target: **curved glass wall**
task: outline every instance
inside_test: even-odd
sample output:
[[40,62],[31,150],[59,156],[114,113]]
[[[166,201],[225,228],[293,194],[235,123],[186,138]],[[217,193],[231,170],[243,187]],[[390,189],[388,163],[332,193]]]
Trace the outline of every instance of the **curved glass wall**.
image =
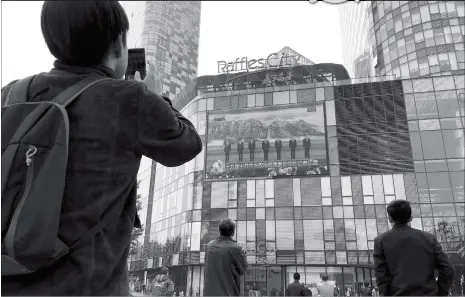
[[[303,281],[312,286],[319,282],[320,273],[328,273],[337,286],[339,296],[358,291],[358,282],[366,280],[373,282],[372,257],[374,237],[390,229],[385,206],[394,199],[405,199],[411,202],[414,214],[413,227],[434,233],[457,266],[458,275],[453,289],[454,294],[460,294],[460,278],[463,274],[464,202],[465,147],[464,143],[465,105],[464,76],[444,76],[432,78],[353,84],[342,82],[332,85],[324,83],[250,90],[241,92],[205,93],[198,96],[181,111],[196,127],[204,142],[204,152],[187,164],[176,168],[168,168],[157,164],[155,178],[151,189],[147,188],[149,162],[141,168],[139,189],[144,188],[140,195],[145,198],[147,190],[154,193],[153,202],[143,201],[144,208],[148,210],[144,221],[150,224],[139,238],[139,248],[130,263],[130,269],[152,280],[161,265],[169,266],[176,285],[177,294],[186,293],[191,296],[203,295],[203,265],[206,244],[217,236],[219,222],[227,216],[237,221],[236,241],[247,251],[247,259],[250,266],[244,280],[244,292],[259,291],[263,294],[280,294],[296,271],[301,273]],[[220,111],[227,112],[240,109],[245,112],[265,110],[277,106],[298,106],[302,104],[324,104],[325,116],[324,121],[329,174],[318,176],[260,177],[250,178],[206,179],[206,163],[209,114]],[[392,157],[399,153],[400,146],[409,158],[393,161],[371,160],[369,168],[364,167],[363,158],[374,158],[372,152],[383,153],[385,139],[395,139],[395,144],[389,147]],[[354,127],[345,114],[352,109],[355,117],[362,111],[372,116],[365,124]],[[362,137],[372,127],[375,144]],[[355,148],[358,154],[355,158],[352,152]],[[339,113],[342,105],[346,113]],[[350,143],[341,142],[346,137]]]

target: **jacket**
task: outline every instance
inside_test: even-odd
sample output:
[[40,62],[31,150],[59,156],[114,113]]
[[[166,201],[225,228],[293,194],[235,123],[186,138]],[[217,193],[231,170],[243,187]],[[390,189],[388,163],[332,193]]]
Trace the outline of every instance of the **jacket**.
[[286,296],[306,296],[306,290],[305,286],[297,281],[292,282],[294,283],[289,284],[286,290]]
[[[115,79],[113,71],[105,66],[90,68],[68,66],[57,61],[50,72],[38,74],[32,81],[28,94],[28,101],[33,102],[50,100],[67,88],[89,75],[112,78],[95,84],[87,90],[67,108],[70,124],[68,161],[59,231],[59,237],[69,246],[100,221],[111,203],[116,200],[125,199],[126,203],[104,229],[89,240],[87,244],[69,254],[45,271],[26,276],[10,277],[2,277],[2,295],[93,295],[128,296],[128,280],[127,261],[132,231],[136,220],[137,175],[142,154],[166,166],[179,166],[192,159],[202,151],[201,140],[192,124],[177,111],[172,108],[169,99],[161,97],[148,90],[144,83]],[[2,90],[2,107],[12,84],[12,82]]]
[[154,296],[173,296],[174,290],[174,284],[169,277],[165,274],[158,274],[154,279],[151,284],[151,295]]
[[[454,278],[455,269],[434,235],[430,233],[415,229],[403,224],[397,224],[390,230],[375,238],[374,243],[374,256],[375,274],[377,283],[379,290],[380,296],[446,296]],[[436,268],[439,273],[438,281],[435,280],[434,271]]]
[[240,276],[244,275],[247,269],[247,264],[246,259],[241,247],[234,243],[232,239],[228,237],[221,236],[217,239],[212,241],[207,245],[205,259],[205,267],[204,296],[240,296]]

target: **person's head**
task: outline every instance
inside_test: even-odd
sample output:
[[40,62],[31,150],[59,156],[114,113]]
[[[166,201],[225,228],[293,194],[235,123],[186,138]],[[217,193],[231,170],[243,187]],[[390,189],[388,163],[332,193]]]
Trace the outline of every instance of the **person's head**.
[[227,218],[220,222],[219,227],[219,231],[221,236],[231,237],[234,235],[235,231],[235,222],[231,219]]
[[90,67],[102,64],[113,70],[117,78],[122,78],[126,72],[128,61],[128,51],[126,41],[126,35],[129,29],[129,22],[126,13],[118,1],[45,1],[42,8],[41,17],[41,29],[46,43],[52,55],[61,62],[71,66]]
[[294,273],[293,277],[295,281],[299,281],[300,279],[300,274],[298,273]]
[[162,266],[160,270],[161,274],[168,274],[169,271],[167,267],[166,266]]
[[306,136],[304,137],[309,138],[309,134],[308,133],[304,135]]
[[409,223],[412,219],[412,212],[411,207],[409,202],[405,200],[394,200],[387,206],[387,210],[389,217],[389,221],[393,224],[405,224]]
[[322,274],[321,277],[322,281],[328,281],[329,277],[327,274]]
[[368,281],[364,281],[363,283],[365,287],[369,287],[370,283]]

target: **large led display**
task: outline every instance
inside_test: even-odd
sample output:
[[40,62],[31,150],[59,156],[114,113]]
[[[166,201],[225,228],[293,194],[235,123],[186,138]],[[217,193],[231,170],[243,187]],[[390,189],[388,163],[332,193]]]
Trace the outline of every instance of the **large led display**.
[[257,109],[248,109],[208,112],[208,128],[206,160],[206,179],[216,179],[250,177],[324,175],[328,175],[324,111],[324,105],[319,102],[291,106],[273,106]]

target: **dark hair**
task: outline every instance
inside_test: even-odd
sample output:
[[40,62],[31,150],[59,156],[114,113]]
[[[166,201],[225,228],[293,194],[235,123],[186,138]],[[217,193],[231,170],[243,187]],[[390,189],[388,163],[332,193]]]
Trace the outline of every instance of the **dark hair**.
[[387,211],[390,217],[395,223],[399,223],[404,224],[408,223],[411,217],[412,211],[411,212],[411,207],[409,202],[405,200],[393,200],[387,207]]
[[161,267],[160,271],[162,272],[160,273],[166,274],[170,271],[169,270],[166,266],[162,266],[164,267]]
[[321,277],[321,278],[323,281],[327,281],[329,278],[330,277],[326,274],[322,274]]
[[363,283],[367,288],[370,284],[369,281],[364,281]]
[[296,280],[300,280],[300,274],[298,273],[294,273],[293,277],[295,281]]
[[129,29],[129,22],[126,14],[123,8],[118,1],[45,1],[42,8],[41,17],[41,29],[46,43],[51,53],[60,61],[73,66],[93,66],[101,63],[111,44],[118,39],[118,35],[122,35],[124,44],[126,43],[126,34]]
[[228,218],[220,222],[219,227],[219,229],[220,235],[230,237],[234,235],[235,229],[235,224],[233,220]]

